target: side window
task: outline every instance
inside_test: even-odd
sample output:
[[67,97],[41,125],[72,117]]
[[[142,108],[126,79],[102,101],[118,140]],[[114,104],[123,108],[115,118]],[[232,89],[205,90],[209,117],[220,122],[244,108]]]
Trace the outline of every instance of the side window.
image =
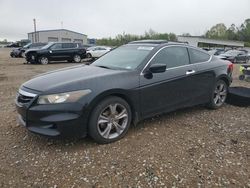
[[68,48],[68,44],[66,43],[62,43],[62,48]]
[[75,43],[63,43],[62,46],[62,48],[76,48],[77,44]]
[[208,61],[210,59],[210,55],[201,51],[190,48],[188,49],[189,51],[191,63],[196,63]]
[[190,64],[189,63],[189,58],[188,54],[187,49],[186,47],[179,47],[175,46],[177,47],[167,47],[163,49],[155,56],[151,62],[154,64],[158,63],[159,64],[166,64],[167,66],[167,68],[171,68],[181,66]]
[[41,43],[35,43],[31,46],[34,47],[38,47],[42,45]]
[[50,48],[54,50],[55,49],[61,49],[62,48],[62,44],[61,43],[57,43],[55,44]]

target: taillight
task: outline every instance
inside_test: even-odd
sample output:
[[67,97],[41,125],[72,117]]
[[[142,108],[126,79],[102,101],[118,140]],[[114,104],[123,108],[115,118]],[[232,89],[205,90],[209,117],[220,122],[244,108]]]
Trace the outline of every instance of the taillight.
[[232,63],[231,62],[228,66],[228,73],[232,73],[233,72],[233,68],[234,64]]

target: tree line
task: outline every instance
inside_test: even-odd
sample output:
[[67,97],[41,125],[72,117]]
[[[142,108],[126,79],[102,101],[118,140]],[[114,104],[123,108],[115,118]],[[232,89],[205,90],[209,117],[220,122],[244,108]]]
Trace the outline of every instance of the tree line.
[[220,39],[233,40],[244,41],[246,46],[250,47],[250,19],[246,19],[238,28],[235,24],[231,24],[231,26],[227,28],[225,25],[226,24],[221,23],[217,24],[205,33],[205,37],[207,38],[216,39]]
[[143,35],[139,35],[127,34],[125,33],[117,35],[115,38],[107,38],[97,39],[96,43],[99,45],[115,46],[119,46],[127,43],[132,41],[141,40],[152,39],[156,40],[159,39],[173,41],[177,41],[177,36],[173,33],[158,33],[151,29],[150,30],[145,32]]
[[[221,23],[217,24],[209,29],[202,37],[213,39],[233,40],[244,41],[246,46],[250,47],[250,19],[246,19],[241,25],[237,27],[235,24],[231,24],[231,26],[230,27],[226,27],[225,23]],[[177,35],[173,33],[159,33],[151,29],[147,31],[142,35],[136,35],[123,33],[118,35],[114,38],[107,38],[97,39],[97,44],[100,45],[115,46],[119,46],[135,40],[154,39],[160,39],[172,41],[177,41]],[[184,36],[192,36],[188,33],[185,33],[181,35]]]

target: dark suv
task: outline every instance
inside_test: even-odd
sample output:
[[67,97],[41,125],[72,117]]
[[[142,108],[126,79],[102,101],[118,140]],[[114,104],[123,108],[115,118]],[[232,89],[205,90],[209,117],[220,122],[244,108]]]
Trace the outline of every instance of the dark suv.
[[48,43],[30,43],[22,47],[18,48],[12,50],[10,54],[11,57],[25,57],[25,51],[29,49],[37,49],[41,48],[47,44]]
[[47,64],[51,61],[62,61],[66,60],[69,62],[74,62],[78,63],[82,61],[80,60],[86,57],[86,51],[83,45],[78,43],[60,43],[56,42],[58,43],[49,43],[45,46],[40,49],[33,50],[29,50],[25,53],[27,62],[34,63]]

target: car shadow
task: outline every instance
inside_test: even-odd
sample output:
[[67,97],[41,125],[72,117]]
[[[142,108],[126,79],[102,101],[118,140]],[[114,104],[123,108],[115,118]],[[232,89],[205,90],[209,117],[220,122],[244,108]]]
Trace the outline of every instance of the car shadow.
[[158,122],[167,121],[173,118],[173,117],[179,119],[177,118],[181,118],[183,115],[187,115],[197,113],[201,113],[199,112],[209,110],[203,105],[197,105],[199,106],[189,107],[185,108],[176,110],[171,112],[165,113],[158,115],[152,116],[154,117],[147,118],[141,121],[137,124],[131,127],[134,131],[138,131],[145,127],[150,126],[149,124],[158,124]]
[[[63,138],[57,137],[57,138],[42,136],[31,133],[27,131],[27,139],[31,141],[37,146],[41,148],[45,147],[49,147],[50,149],[67,148],[68,148],[69,145],[70,150],[73,150],[79,148],[83,148],[88,149],[98,147],[103,145],[101,145],[96,143],[88,136],[84,138]],[[123,142],[127,142],[126,136],[131,136],[143,131],[142,129],[154,125],[161,126],[163,125],[158,125],[158,122],[166,121],[173,119],[173,117],[176,118],[180,118],[184,115],[199,113],[202,111],[206,111],[206,108],[202,106],[198,106],[194,107],[191,107],[178,110],[168,113],[151,117],[141,121],[136,125],[135,126],[131,126],[128,132],[128,135],[125,135],[125,137],[119,141],[113,143],[110,143],[115,145],[119,142],[121,142],[119,144]]]

